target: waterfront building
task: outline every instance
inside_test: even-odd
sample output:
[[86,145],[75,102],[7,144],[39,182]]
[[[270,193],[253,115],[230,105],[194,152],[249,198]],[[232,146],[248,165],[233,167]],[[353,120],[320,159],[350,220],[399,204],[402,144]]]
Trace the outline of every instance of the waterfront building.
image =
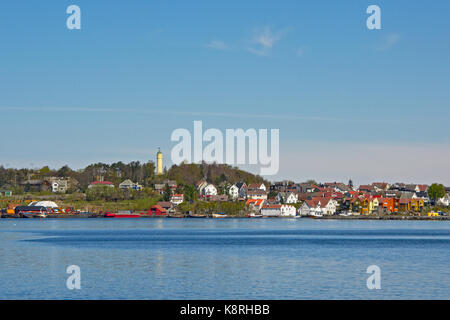
[[294,206],[288,205],[284,205],[277,204],[273,205],[264,205],[261,209],[261,213],[263,216],[270,217],[295,217],[296,215],[296,209]]
[[158,205],[153,205],[147,212],[148,215],[157,216],[166,216],[167,214],[167,210],[161,206],[157,204]]
[[322,215],[322,210],[319,201],[308,199],[310,200],[305,200],[301,206],[300,207],[298,211],[300,216],[315,216]]
[[421,199],[415,199],[411,198],[409,199],[405,198],[401,198],[400,200],[399,198],[399,210],[404,212],[408,211],[412,211],[419,212],[423,210],[424,204],[423,200]]
[[251,211],[260,211],[264,204],[265,204],[265,200],[261,199],[248,199],[246,202],[246,206],[248,206]]
[[381,204],[383,208],[387,209],[390,213],[394,213],[399,211],[399,200],[400,199],[391,197],[392,198],[387,197],[386,198],[382,198],[382,200]]
[[157,205],[162,207],[163,208],[167,211],[173,208],[171,207],[173,206],[171,202],[169,201],[161,201],[157,203]]
[[331,215],[335,213],[337,209],[338,202],[334,199],[329,197],[314,197],[312,200],[319,206],[320,210],[323,215]]

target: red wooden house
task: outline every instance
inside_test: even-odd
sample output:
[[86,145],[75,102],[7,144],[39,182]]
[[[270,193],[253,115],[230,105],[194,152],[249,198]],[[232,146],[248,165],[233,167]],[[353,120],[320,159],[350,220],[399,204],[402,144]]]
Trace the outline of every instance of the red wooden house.
[[148,215],[157,216],[166,216],[167,214],[167,213],[166,209],[165,209],[159,205],[153,205],[147,212]]

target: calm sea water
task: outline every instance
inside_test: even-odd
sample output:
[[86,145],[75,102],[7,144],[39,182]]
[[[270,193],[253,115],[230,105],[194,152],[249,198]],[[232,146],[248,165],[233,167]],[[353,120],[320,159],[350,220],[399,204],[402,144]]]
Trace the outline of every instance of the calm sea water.
[[[0,219],[0,299],[450,299],[450,223],[433,221],[322,221],[306,219],[138,219],[42,219]],[[66,267],[77,264],[81,269],[81,290],[68,290],[66,286]],[[365,271],[370,264],[381,267],[381,290],[369,290],[365,284],[369,275]]]

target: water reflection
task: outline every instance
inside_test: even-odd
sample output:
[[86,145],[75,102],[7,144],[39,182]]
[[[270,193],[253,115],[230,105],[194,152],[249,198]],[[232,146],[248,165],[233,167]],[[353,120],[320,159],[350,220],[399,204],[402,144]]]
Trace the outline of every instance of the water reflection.
[[[358,221],[344,222],[295,219],[284,220],[268,219],[142,219],[110,219],[14,221],[4,219],[0,224],[0,261],[3,269],[0,275],[0,298],[5,299],[285,299],[343,299],[402,298],[407,299],[450,298],[449,268],[450,226],[447,222],[404,221],[376,222]],[[383,289],[380,294],[367,290],[365,269],[373,263],[382,267]],[[82,275],[82,290],[68,291],[65,286],[66,267],[72,264],[80,265]]]

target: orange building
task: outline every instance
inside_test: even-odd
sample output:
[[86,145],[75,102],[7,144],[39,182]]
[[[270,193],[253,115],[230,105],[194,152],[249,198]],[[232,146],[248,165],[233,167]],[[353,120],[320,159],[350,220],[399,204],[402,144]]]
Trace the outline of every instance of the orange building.
[[380,205],[382,205],[382,207],[390,211],[388,212],[394,213],[399,211],[399,199],[395,198],[381,198]]

